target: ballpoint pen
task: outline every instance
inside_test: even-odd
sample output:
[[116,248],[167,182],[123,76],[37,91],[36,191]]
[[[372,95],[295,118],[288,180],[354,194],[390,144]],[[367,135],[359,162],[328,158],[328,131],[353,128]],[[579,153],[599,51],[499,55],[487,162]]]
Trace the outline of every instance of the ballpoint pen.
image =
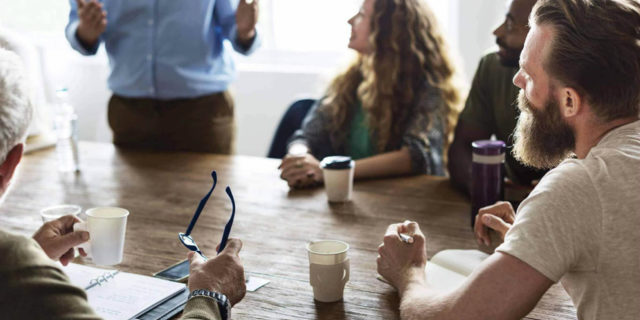
[[398,235],[404,243],[408,243],[409,244],[413,243],[413,237],[409,236],[409,235],[398,232]]

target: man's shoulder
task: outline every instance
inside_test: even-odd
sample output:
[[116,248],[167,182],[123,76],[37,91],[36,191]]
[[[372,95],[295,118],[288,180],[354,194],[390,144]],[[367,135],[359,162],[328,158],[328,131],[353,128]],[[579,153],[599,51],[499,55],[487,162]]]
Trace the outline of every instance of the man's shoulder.
[[517,68],[506,67],[501,63],[500,58],[496,52],[491,52],[484,55],[480,60],[478,67],[477,73],[485,74],[487,73],[495,75],[506,75],[511,77],[516,71],[517,73]]
[[589,167],[583,160],[571,158],[573,159],[566,159],[556,167],[547,172],[540,181],[538,185],[542,187],[541,189],[557,189],[568,188],[573,185],[577,185],[584,186],[592,183],[592,182],[589,176]]
[[20,235],[13,234],[4,230],[0,230],[0,271],[5,271],[19,269],[28,266],[56,266],[46,255],[34,240]]
[[587,166],[581,160],[575,159],[567,159],[555,168],[549,171],[545,175],[527,198],[521,205],[523,211],[531,211],[523,209],[535,209],[536,214],[546,215],[548,212],[552,217],[556,211],[580,211],[589,208],[595,208],[600,206],[599,201],[598,191]]
[[480,64],[488,66],[501,66],[498,54],[496,51],[492,51],[487,53],[480,59]]

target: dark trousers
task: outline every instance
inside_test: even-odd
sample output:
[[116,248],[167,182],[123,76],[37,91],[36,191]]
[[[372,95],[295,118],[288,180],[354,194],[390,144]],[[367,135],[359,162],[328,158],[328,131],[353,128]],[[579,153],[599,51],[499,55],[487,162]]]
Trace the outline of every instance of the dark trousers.
[[164,151],[180,151],[203,152],[226,154],[232,154],[235,131],[234,114],[234,107],[231,95],[227,91],[191,99],[160,100],[145,98],[128,98],[112,94],[108,107],[108,121],[113,133],[113,143],[119,147]]

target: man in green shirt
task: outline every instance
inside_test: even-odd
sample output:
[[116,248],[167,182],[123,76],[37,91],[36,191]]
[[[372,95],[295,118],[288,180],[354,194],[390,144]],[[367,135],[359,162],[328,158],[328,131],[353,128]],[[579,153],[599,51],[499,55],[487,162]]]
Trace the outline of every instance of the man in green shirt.
[[[91,235],[85,231],[73,231],[73,224],[79,220],[71,215],[44,224],[31,238],[15,235],[0,229],[0,319],[99,319],[88,303],[86,293],[81,289],[72,285],[67,277],[54,261],[60,261],[64,266],[73,258],[75,246],[88,240]],[[188,286],[192,293],[183,312],[183,319],[229,319],[230,306],[242,300],[246,291],[243,268],[238,254],[242,246],[240,240],[231,238],[224,250],[217,256],[206,261],[200,256],[191,252],[189,256],[190,262],[190,274]],[[8,187],[17,166],[21,159],[24,146],[23,142],[31,119],[31,102],[20,59],[15,54],[0,48],[0,202]],[[218,293],[224,296],[214,295],[209,293]]]
[[504,141],[508,145],[505,160],[506,175],[514,184],[530,186],[533,180],[539,180],[546,172],[525,166],[516,160],[511,153],[513,142],[512,136],[519,114],[516,102],[519,90],[511,81],[518,70],[518,62],[529,28],[527,24],[529,15],[536,0],[513,0],[510,4],[505,20],[494,32],[499,51],[488,54],[481,59],[472,83],[472,87],[463,110],[460,115],[455,132],[455,138],[449,150],[449,158],[448,168],[452,184],[457,188],[468,194],[471,181],[471,156],[472,152],[471,143],[476,140],[489,139],[494,133],[497,139]]

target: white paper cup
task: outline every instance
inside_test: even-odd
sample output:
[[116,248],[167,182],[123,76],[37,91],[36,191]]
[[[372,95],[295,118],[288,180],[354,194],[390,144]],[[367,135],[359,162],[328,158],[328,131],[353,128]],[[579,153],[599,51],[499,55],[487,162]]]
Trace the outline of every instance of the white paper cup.
[[55,220],[63,216],[68,215],[72,215],[77,217],[80,212],[82,208],[78,205],[66,204],[62,204],[60,205],[56,205],[44,208],[40,210],[40,214],[42,219],[44,223]]
[[332,156],[323,159],[320,165],[323,170],[323,175],[326,194],[329,202],[342,202],[351,201],[352,196],[355,162],[348,157]]
[[347,243],[336,240],[321,240],[311,242],[307,244],[307,250],[309,255],[310,269],[310,283],[313,288],[314,299],[321,302],[335,302],[343,299],[343,293],[345,285],[349,279],[350,269],[349,261],[347,254],[349,247]]
[[73,230],[84,230],[89,232],[90,236],[89,242],[78,247],[85,249],[96,265],[114,265],[122,262],[127,218],[129,214],[128,210],[122,208],[112,207],[98,207],[89,209],[85,213],[87,217],[86,222],[76,223]]

